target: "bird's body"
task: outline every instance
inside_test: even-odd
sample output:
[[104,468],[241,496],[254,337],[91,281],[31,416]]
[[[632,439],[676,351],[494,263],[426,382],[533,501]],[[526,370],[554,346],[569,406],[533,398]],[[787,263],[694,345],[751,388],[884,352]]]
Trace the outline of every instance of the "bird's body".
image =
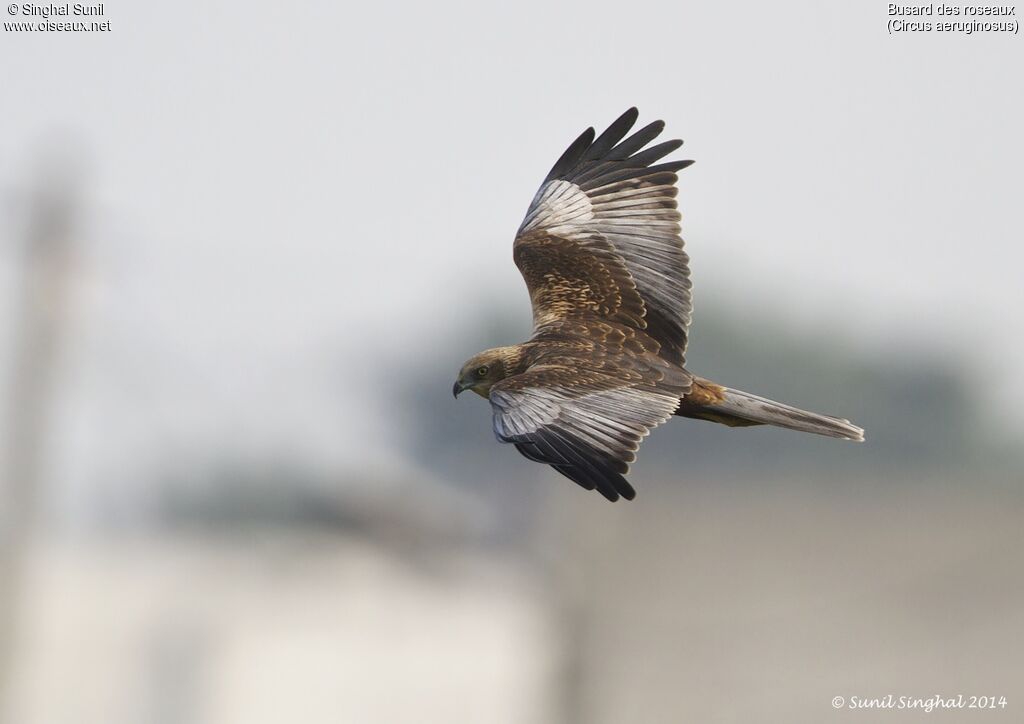
[[847,421],[804,411],[701,379],[684,369],[691,306],[688,258],[683,248],[676,205],[676,172],[693,162],[679,161],[651,165],[682,145],[677,140],[645,148],[664,128],[660,120],[625,138],[638,116],[631,108],[596,139],[590,128],[569,147],[552,169],[532,202],[514,243],[514,259],[526,282],[533,309],[534,333],[526,343],[483,351],[465,363],[454,388],[455,394],[469,388],[491,401],[495,434],[501,442],[512,443],[526,458],[545,463],[586,488],[598,490],[610,500],[636,495],[624,477],[644,435],[675,415],[739,426],[769,424],[846,439],[863,440],[862,430]]

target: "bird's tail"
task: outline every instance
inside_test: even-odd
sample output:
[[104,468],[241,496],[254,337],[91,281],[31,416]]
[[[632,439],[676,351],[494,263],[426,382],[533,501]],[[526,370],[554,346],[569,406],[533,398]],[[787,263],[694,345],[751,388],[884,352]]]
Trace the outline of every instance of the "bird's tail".
[[682,399],[676,415],[711,421],[731,426],[769,425],[842,439],[864,441],[864,430],[848,420],[806,411],[743,391],[721,386],[696,377],[692,392]]

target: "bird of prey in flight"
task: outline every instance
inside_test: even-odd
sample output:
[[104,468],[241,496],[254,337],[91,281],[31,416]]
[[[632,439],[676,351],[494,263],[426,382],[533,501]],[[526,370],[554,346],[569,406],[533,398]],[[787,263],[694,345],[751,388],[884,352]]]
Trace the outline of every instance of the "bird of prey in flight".
[[693,163],[689,160],[658,162],[683,144],[679,139],[649,145],[664,129],[663,121],[655,121],[628,136],[639,114],[631,107],[598,137],[590,127],[564,151],[540,186],[516,235],[512,256],[524,279],[532,302],[533,335],[524,343],[482,351],[463,364],[453,390],[455,396],[468,388],[491,401],[494,433],[500,442],[513,444],[527,459],[547,464],[586,489],[595,489],[611,501],[634,498],[636,492],[624,477],[645,435],[675,415],[733,426],[770,425],[849,440],[863,441],[863,430],[846,420],[813,413],[712,382],[688,371],[684,365],[692,305],[688,257],[683,248],[677,205],[677,172]]

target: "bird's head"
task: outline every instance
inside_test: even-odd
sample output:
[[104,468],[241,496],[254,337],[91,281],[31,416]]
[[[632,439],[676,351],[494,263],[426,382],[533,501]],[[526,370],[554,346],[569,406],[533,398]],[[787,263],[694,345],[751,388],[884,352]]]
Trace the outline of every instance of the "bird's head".
[[496,348],[479,353],[465,362],[460,371],[453,388],[453,394],[457,397],[462,391],[471,390],[484,398],[488,397],[491,387],[508,376],[506,348]]

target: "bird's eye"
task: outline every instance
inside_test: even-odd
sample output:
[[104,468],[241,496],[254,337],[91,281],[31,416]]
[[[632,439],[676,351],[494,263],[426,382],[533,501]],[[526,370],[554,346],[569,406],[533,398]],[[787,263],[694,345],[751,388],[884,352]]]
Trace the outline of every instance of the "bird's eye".
[[489,369],[487,366],[480,366],[476,371],[476,375],[482,378],[487,376]]

